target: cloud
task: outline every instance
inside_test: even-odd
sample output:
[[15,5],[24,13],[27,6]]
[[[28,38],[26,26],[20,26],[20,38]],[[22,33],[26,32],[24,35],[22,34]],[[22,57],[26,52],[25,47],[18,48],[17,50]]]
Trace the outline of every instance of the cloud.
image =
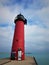
[[[25,26],[25,46],[28,51],[29,48],[30,52],[32,50],[37,50],[35,49],[40,50],[42,50],[46,48],[49,49],[48,45],[49,47],[49,0],[20,0],[22,1],[16,0],[3,0],[5,1],[1,0],[0,1],[0,43],[1,41],[0,45],[1,44],[0,48],[2,49],[3,47],[3,49],[8,47],[10,45],[9,49],[10,48],[11,50],[10,46],[11,48],[13,35],[14,27],[14,20],[15,16],[21,12],[27,20],[27,26]],[[7,43],[6,45],[4,44]],[[47,47],[46,45],[47,43]]]
[[33,41],[37,40],[35,41],[48,41],[49,42],[48,38],[49,40],[49,37],[46,36],[49,35],[48,31],[49,33],[49,29],[47,29],[40,27],[36,25],[32,25],[34,26],[30,25],[32,26],[28,25],[25,27],[26,31],[25,29],[26,40],[28,37],[28,41],[31,41],[29,40]]
[[[21,0],[22,3],[22,5],[17,4],[19,3],[19,1],[18,2],[17,1],[15,5],[12,5],[12,6],[7,6],[7,5],[6,6],[3,5],[3,3],[7,4],[6,3],[10,3],[10,2],[13,3],[13,0],[10,1],[8,0],[3,1],[3,0],[0,1],[1,4],[2,4],[2,6],[0,6],[0,20],[2,21],[0,23],[3,24],[5,23],[5,24],[13,24],[13,22],[16,15],[19,14],[21,12],[27,19],[29,21],[28,23],[30,22],[31,23],[33,24],[33,22],[35,22],[35,24],[40,25],[41,26],[49,27],[49,6],[46,7],[46,6],[40,9],[37,8],[37,10],[34,9],[33,7],[35,7],[35,5],[38,5],[39,2],[41,5],[43,3],[46,5],[47,3],[49,3],[49,1],[47,0],[47,1],[45,0],[45,1],[43,0],[43,1],[40,0],[40,1],[39,0],[36,1],[36,0],[33,0],[33,2],[29,0],[29,1],[27,1],[29,3],[31,4],[31,6],[30,5],[28,5],[28,8],[25,9],[23,5],[24,5],[24,3],[26,3],[26,0],[25,1]],[[32,2],[34,5],[32,5]],[[31,22],[29,20],[31,20]],[[45,1],[46,1],[46,2]],[[35,3],[35,4],[34,3]],[[37,6],[38,7],[38,6]],[[4,22],[3,22],[4,21]]]
[[0,52],[7,52],[7,49],[9,53],[11,50],[12,41],[13,37],[13,28],[10,26],[6,26],[8,27],[0,27]]
[[49,27],[49,7],[45,8],[44,8],[38,11],[37,12],[35,15],[38,19],[39,17],[39,19],[41,22],[42,23],[48,27]]
[[[49,46],[49,32],[48,34],[49,30],[49,29],[47,29],[40,27],[36,25],[32,25],[34,26],[30,25],[32,26],[28,25],[26,26],[25,27],[25,43],[26,51],[29,51],[30,52],[36,50],[34,51],[38,50],[43,51],[41,50],[49,49],[48,44]],[[29,49],[30,50],[28,50],[28,49]]]

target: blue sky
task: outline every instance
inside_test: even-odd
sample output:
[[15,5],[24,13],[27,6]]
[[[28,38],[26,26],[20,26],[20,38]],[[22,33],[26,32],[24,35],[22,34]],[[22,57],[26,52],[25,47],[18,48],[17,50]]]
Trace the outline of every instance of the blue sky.
[[18,15],[16,14],[22,13],[27,20],[27,25],[24,26],[25,30],[25,49],[27,52],[38,51],[45,51],[45,53],[48,49],[49,51],[49,0],[0,0],[0,53],[1,51],[4,52],[10,51],[9,52],[11,51],[12,41],[14,33],[14,28],[15,24],[14,23],[14,18]]

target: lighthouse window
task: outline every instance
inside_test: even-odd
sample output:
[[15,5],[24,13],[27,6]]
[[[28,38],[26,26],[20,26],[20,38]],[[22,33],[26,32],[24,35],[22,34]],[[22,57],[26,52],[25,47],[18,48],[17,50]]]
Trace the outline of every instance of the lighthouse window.
[[17,42],[19,41],[17,40],[16,40]]

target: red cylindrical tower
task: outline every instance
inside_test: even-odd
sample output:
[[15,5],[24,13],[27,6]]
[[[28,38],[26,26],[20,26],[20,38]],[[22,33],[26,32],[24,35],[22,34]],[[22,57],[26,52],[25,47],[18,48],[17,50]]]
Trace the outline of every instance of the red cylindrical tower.
[[[23,15],[19,14],[19,16],[18,14],[14,21],[15,25],[15,28],[13,41],[11,54],[11,59],[16,60],[18,60],[18,51],[21,51],[22,55],[21,56],[21,60],[24,60],[25,58],[25,54],[24,41],[24,24],[27,24],[27,20],[25,19]],[[19,53],[19,55],[20,55],[20,54]]]

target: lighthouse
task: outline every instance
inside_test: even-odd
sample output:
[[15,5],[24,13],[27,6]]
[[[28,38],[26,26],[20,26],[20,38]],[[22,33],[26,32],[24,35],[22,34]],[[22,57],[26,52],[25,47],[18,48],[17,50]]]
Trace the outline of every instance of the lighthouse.
[[22,14],[20,14],[16,16],[14,20],[15,26],[14,34],[12,46],[11,55],[11,59],[14,60],[24,60],[25,58],[25,52],[24,39],[24,25],[27,24],[27,20],[25,18]]

